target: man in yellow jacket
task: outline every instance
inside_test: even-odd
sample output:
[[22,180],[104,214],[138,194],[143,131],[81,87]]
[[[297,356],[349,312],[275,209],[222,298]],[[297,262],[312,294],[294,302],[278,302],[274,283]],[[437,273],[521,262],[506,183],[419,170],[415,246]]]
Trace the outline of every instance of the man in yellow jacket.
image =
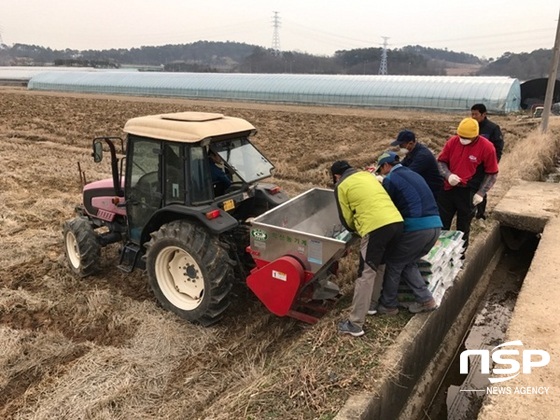
[[345,228],[351,232],[358,234],[361,238],[359,268],[355,285],[351,311],[348,319],[340,322],[338,326],[339,332],[358,337],[364,334],[363,327],[366,315],[369,309],[377,270],[387,256],[391,256],[403,231],[403,219],[390,197],[374,175],[369,172],[355,169],[346,161],[335,161],[331,167],[331,172],[335,186],[335,195],[340,219]]

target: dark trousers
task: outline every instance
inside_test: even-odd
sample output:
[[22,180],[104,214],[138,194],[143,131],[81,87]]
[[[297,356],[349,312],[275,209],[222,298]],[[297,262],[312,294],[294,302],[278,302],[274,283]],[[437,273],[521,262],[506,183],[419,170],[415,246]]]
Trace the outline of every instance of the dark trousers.
[[398,222],[384,226],[373,231],[368,234],[369,238],[364,258],[360,252],[358,275],[360,277],[366,263],[369,266],[375,271],[377,271],[379,265],[384,264],[387,258],[391,258],[394,254],[399,241],[403,232],[404,222]]
[[485,215],[487,203],[487,195],[485,195],[482,202],[481,203],[477,205],[476,212],[476,217],[480,219],[481,218],[485,218]]
[[401,280],[411,288],[417,302],[422,303],[430,301],[433,297],[431,293],[428,289],[425,281],[420,272],[417,261],[431,250],[440,235],[441,228],[432,228],[410,232],[404,232],[395,250],[394,255],[387,259],[386,263],[380,300],[378,301],[384,306],[390,308],[394,308],[398,306],[398,290]]
[[475,192],[470,189],[462,187],[455,187],[451,189],[443,191],[438,195],[438,207],[443,226],[443,230],[449,230],[454,217],[457,216],[456,224],[457,230],[463,232],[464,248],[466,251],[469,241],[470,225],[475,213],[475,206],[471,203]]

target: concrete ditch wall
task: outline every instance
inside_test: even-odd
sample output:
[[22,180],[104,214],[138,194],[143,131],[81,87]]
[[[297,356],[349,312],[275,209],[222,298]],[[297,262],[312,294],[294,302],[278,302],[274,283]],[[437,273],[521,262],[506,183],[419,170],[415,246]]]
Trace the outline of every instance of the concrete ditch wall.
[[[524,344],[518,349],[519,353],[527,349],[543,350],[549,353],[550,361],[546,366],[533,368],[530,373],[522,372],[510,380],[497,384],[496,388],[505,389],[508,393],[487,395],[478,418],[482,420],[515,419],[537,418],[540,420],[560,418],[560,317],[558,313],[558,307],[560,300],[560,250],[558,244],[560,233],[560,184],[523,182],[511,189],[495,208],[494,213],[496,217],[502,224],[525,229],[535,233],[542,233],[540,241],[524,281],[505,335],[505,342],[519,340]],[[523,362],[519,355],[517,360],[521,367]]]

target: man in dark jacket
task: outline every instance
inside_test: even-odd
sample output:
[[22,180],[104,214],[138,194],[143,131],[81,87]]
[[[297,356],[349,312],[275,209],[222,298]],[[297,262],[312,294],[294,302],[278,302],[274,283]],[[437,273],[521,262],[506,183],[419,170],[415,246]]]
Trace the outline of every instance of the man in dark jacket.
[[[499,126],[487,118],[487,110],[485,105],[481,103],[471,106],[471,117],[477,121],[479,125],[479,135],[489,140],[495,147],[498,163],[500,161],[503,151],[504,144],[503,135]],[[486,219],[485,211],[486,211],[487,198],[485,195],[483,200],[477,207],[476,219]]]
[[383,280],[383,286],[377,312],[381,314],[393,315],[398,313],[398,289],[401,279],[409,286],[417,301],[408,307],[412,314],[436,309],[437,305],[420,272],[417,261],[429,252],[439,237],[442,225],[436,201],[426,182],[420,175],[399,163],[399,156],[393,152],[385,152],[378,159],[378,172],[385,177],[382,184],[404,219],[404,228],[402,237],[398,242],[394,253],[386,258],[386,265]]
[[406,154],[401,164],[422,176],[428,185],[437,201],[437,196],[443,188],[443,178],[439,172],[436,159],[433,153],[424,145],[416,141],[415,133],[409,130],[402,130],[398,135],[395,141],[391,142],[391,146],[399,146]]
[[219,165],[222,165],[222,160],[218,154],[212,150],[208,150],[208,154],[210,166],[212,182],[213,184],[215,196],[219,196],[224,194],[227,189],[231,186],[231,181],[224,171]]

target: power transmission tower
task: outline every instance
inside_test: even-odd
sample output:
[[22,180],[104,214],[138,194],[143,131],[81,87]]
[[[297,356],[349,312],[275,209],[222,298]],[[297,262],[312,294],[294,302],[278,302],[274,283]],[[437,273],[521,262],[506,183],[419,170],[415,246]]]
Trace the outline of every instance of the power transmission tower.
[[382,37],[384,40],[381,59],[378,75],[386,75],[388,74],[387,63],[387,48],[388,44],[387,39],[388,41],[389,37]]
[[273,25],[274,31],[273,29],[272,49],[275,55],[281,55],[280,46],[280,38],[279,34],[280,22],[279,12],[274,12],[273,21]]

